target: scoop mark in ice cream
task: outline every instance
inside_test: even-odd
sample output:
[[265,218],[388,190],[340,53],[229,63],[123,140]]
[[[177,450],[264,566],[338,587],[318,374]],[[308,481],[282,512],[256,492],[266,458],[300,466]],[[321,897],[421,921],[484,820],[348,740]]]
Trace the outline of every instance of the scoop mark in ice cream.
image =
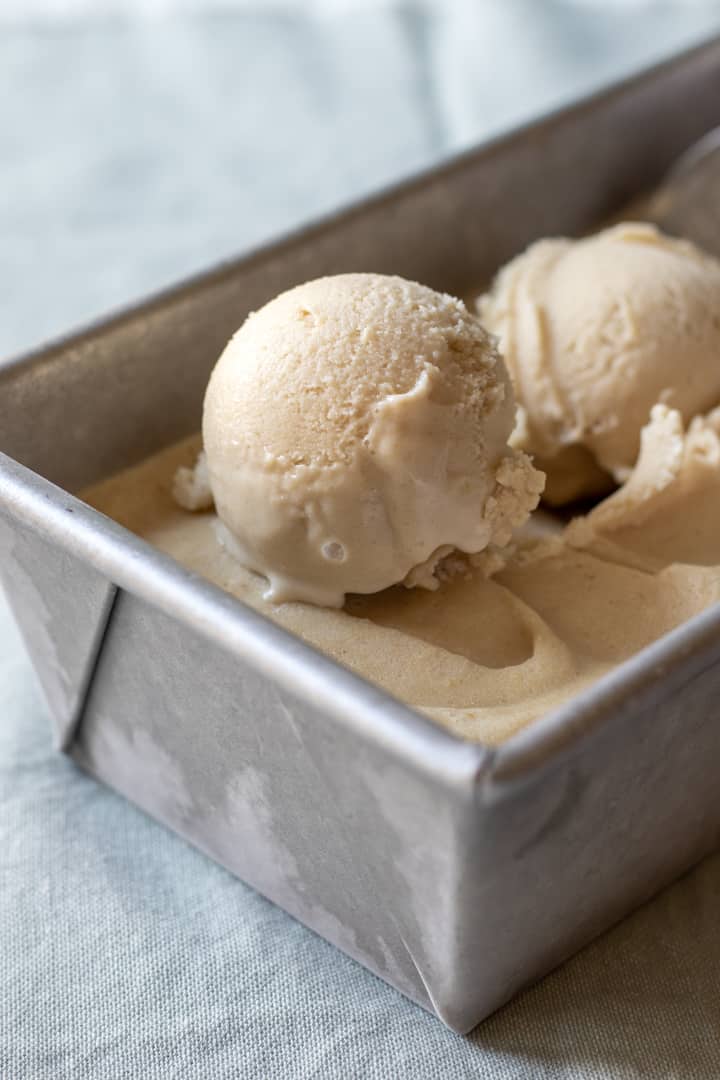
[[[554,492],[595,490],[612,480],[594,455],[600,440],[617,439],[635,420],[644,367],[655,355],[663,371],[648,380],[651,408],[637,435],[636,462],[619,489],[564,528],[543,511],[531,517],[509,545],[462,556],[454,543],[436,543],[459,523],[503,545],[537,499],[542,480],[521,454],[508,453],[503,442],[512,421],[512,397],[503,368],[478,323],[459,333],[470,317],[456,302],[397,279],[380,279],[370,291],[381,314],[362,322],[341,278],[332,304],[320,282],[281,302],[315,343],[304,351],[275,308],[227,358],[215,420],[228,451],[219,464],[228,470],[226,498],[238,520],[261,521],[249,541],[265,541],[276,514],[279,543],[271,573],[292,575],[310,559],[313,574],[326,576],[332,603],[347,572],[357,577],[387,545],[386,568],[411,566],[404,584],[427,586],[411,593],[399,586],[347,597],[343,611],[305,603],[269,604],[240,537],[212,513],[184,514],[176,504],[201,511],[212,506],[211,456],[188,469],[199,443],[172,448],[85,493],[87,500],[177,559],[339,661],[464,737],[495,743],[569,698],[666,631],[720,600],[720,409],[690,418],[672,405],[687,398],[697,367],[712,356],[696,350],[708,333],[708,320],[679,318],[672,339],[686,364],[668,362],[661,316],[655,321],[638,300],[655,295],[649,282],[624,304],[601,273],[592,290],[576,283],[567,296],[571,313],[539,314],[532,302],[508,309],[509,347],[524,341],[519,385],[523,400],[514,437],[527,446],[547,415],[546,438],[574,422],[582,403],[586,442],[564,443],[551,459]],[[623,342],[626,351],[596,355],[595,384],[606,403],[591,416],[593,382],[587,374],[551,393],[566,358],[558,352],[556,323],[574,322],[578,331],[567,339],[573,363],[580,364],[593,343]],[[643,278],[637,259],[656,256],[659,242],[654,231],[631,226],[607,240],[606,258],[633,249],[631,281]],[[598,327],[595,293],[605,280],[608,326]],[[705,387],[717,403],[717,351]],[[405,542],[419,533],[426,542],[427,559]],[[669,240],[673,260],[696,258]],[[628,349],[640,358],[638,370],[627,368]],[[583,309],[591,329],[583,339]]]
[[340,662],[463,737],[496,743],[565,701],[627,657],[720,598],[720,541],[717,508],[720,503],[720,410],[694,419],[686,429],[678,412],[660,404],[643,432],[641,456],[629,482],[585,516],[564,529],[544,511],[534,514],[510,547],[468,558],[452,555],[442,567],[451,571],[436,592],[395,587],[376,594],[348,597],[343,611],[301,603],[275,605],[264,600],[262,579],[244,567],[232,551],[232,538],[212,512],[185,514],[169,494],[172,475],[195,456],[198,441],[173,447],[84,493],[86,500],[201,575]]

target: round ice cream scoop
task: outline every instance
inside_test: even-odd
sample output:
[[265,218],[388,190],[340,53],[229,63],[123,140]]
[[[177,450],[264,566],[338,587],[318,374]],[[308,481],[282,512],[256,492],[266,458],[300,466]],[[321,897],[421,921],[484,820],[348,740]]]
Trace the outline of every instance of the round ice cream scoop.
[[489,294],[479,300],[482,321],[498,336],[513,379],[523,421],[513,442],[534,453],[548,476],[546,499],[558,502],[601,491],[611,480],[624,481],[638,458],[641,431],[658,401],[679,410],[687,420],[720,402],[720,263],[688,242],[670,238],[649,224],[623,223],[583,240],[551,239],[536,243],[501,270]]
[[449,551],[479,552],[491,542],[504,544],[537,503],[543,480],[525,455],[506,446],[516,413],[508,374],[493,340],[461,301],[400,278],[368,274],[350,274],[316,280],[285,292],[248,317],[223,352],[210,379],[204,404],[203,435],[209,481],[228,546],[245,565],[268,577],[268,597],[278,602],[295,599],[338,607],[348,592],[371,593],[399,582],[435,588],[434,566]]

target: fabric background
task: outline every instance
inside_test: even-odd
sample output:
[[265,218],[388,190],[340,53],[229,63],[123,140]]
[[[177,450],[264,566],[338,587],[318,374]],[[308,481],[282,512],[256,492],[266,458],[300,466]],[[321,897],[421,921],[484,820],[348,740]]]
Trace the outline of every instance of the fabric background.
[[[198,0],[0,0],[0,357],[299,223],[719,29],[720,3],[466,2],[210,2]],[[203,857],[52,752],[45,705],[10,617],[0,596],[0,1079],[201,1077],[536,1078],[717,1077],[720,1073],[720,857],[709,861],[464,1039],[459,1037]]]

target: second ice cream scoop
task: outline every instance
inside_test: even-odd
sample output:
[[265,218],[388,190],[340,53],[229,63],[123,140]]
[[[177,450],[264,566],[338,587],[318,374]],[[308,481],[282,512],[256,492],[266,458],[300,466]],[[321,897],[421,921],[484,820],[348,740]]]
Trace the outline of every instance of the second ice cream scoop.
[[581,240],[551,239],[537,242],[501,270],[491,291],[478,304],[482,319],[500,340],[524,415],[517,443],[535,454],[548,475],[548,495],[555,503],[600,490],[610,477],[619,482],[627,478],[638,456],[641,431],[658,401],[678,409],[687,420],[720,402],[720,263],[689,242],[668,237],[648,223],[623,223]]
[[339,607],[348,592],[371,593],[399,582],[436,588],[435,566],[450,551],[478,552],[492,542],[504,544],[537,504],[544,480],[525,455],[506,445],[516,416],[510,379],[493,340],[460,300],[400,278],[371,274],[346,274],[312,281],[280,295],[249,317],[225,349],[211,377],[204,404],[203,435],[209,480],[226,542],[244,564],[268,577],[270,598],[279,602],[294,599]]

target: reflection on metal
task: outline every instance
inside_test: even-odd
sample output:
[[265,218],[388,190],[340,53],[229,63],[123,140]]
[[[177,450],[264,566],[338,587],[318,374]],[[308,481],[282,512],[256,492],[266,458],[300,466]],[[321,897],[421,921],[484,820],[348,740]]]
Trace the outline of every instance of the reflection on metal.
[[585,231],[658,181],[681,151],[720,122],[720,43],[714,42],[619,87],[469,154],[346,213],[180,287],[0,371],[0,569],[55,714],[61,744],[82,765],[455,1028],[464,1032],[709,852],[720,840],[718,701],[720,693],[720,609],[706,612],[632,658],[575,700],[493,750],[463,742],[304,644],[67,494],[197,429],[204,386],[215,357],[244,314],[290,284],[321,274],[355,269],[398,273],[459,294],[476,291],[500,263],[539,235]]

